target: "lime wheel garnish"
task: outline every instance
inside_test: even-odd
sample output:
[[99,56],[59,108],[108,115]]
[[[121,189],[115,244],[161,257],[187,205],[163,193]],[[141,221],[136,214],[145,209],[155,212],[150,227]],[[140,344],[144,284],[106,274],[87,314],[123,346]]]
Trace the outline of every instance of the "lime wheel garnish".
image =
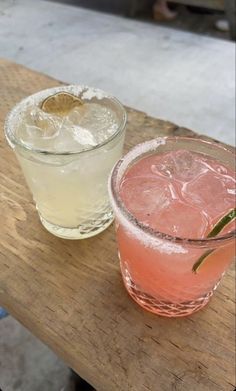
[[[224,227],[234,220],[236,217],[236,208],[235,208],[231,210],[218,221],[214,226],[207,236],[207,238],[212,238],[216,236],[222,231]],[[200,258],[193,264],[192,271],[196,274],[208,258],[213,251],[214,253],[214,249],[210,249],[206,251],[200,256]]]
[[72,110],[76,107],[83,105],[83,101],[79,98],[67,92],[59,92],[55,94],[47,97],[47,98],[42,101],[40,108],[45,112],[49,114],[53,114],[61,116],[65,116]]

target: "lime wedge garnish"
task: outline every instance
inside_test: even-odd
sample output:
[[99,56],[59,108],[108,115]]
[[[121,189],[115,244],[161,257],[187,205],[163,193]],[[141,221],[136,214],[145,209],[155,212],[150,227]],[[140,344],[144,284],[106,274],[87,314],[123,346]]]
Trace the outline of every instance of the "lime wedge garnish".
[[235,208],[230,211],[218,221],[210,232],[207,236],[207,238],[215,237],[216,235],[222,231],[225,226],[236,218],[236,208]]
[[[217,236],[217,234],[221,232],[226,225],[233,221],[236,217],[236,208],[235,208],[231,210],[217,222],[213,228],[209,233],[206,238],[211,238]],[[207,258],[214,250],[215,249],[210,249],[203,253],[200,257],[194,264],[192,268],[192,272],[197,273]]]
[[50,114],[54,114],[58,115],[63,116],[67,115],[71,110],[83,104],[82,100],[76,96],[73,95],[67,92],[59,92],[46,98],[41,104],[41,109],[45,112]]
[[203,253],[197,261],[198,262],[195,262],[192,268],[192,271],[195,273],[197,273],[199,269],[202,265],[207,257],[214,251],[212,248],[211,250],[207,250],[207,251]]

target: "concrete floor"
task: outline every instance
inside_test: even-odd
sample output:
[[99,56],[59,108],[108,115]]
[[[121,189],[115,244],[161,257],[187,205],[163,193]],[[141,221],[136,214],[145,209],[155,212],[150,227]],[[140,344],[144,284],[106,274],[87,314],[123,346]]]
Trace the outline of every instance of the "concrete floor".
[[[167,119],[232,144],[234,143],[235,112],[235,95],[234,91],[235,79],[235,48],[234,43],[184,32],[168,28],[84,9],[40,0],[0,0],[0,56],[8,58],[67,82],[88,84],[102,88],[114,94],[126,104],[145,111],[154,116]],[[0,388],[4,391],[59,391],[66,390],[68,379],[68,369],[50,350],[38,341],[12,318],[8,317],[0,322]]]
[[126,104],[145,111],[151,115],[170,120],[200,132],[230,143],[234,143],[235,99],[234,89],[235,81],[235,46],[232,42],[211,38],[138,21],[71,6],[39,0],[0,0],[0,55],[14,60],[68,82],[90,84],[104,89],[114,94]]
[[0,391],[69,391],[69,370],[64,363],[59,360],[52,351],[34,337],[13,318],[9,316],[0,321]]

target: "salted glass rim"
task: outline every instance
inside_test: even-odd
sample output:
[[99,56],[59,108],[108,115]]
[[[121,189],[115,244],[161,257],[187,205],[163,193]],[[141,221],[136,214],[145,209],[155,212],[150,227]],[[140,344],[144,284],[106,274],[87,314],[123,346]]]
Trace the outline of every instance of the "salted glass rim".
[[[141,222],[127,209],[119,195],[119,189],[120,181],[131,163],[137,159],[139,160],[149,152],[153,153],[161,145],[166,144],[167,141],[184,141],[197,143],[201,143],[206,145],[210,145],[225,151],[234,157],[234,154],[231,150],[215,141],[209,141],[197,138],[181,136],[167,136],[165,137],[160,137],[138,144],[133,148],[122,158],[114,166],[110,175],[109,182],[109,188],[110,196],[115,205],[122,214],[125,219],[134,227],[137,228],[154,239],[163,239],[178,244],[188,244],[203,247],[220,244],[236,237],[236,229],[226,234],[211,238],[202,238],[200,239],[175,236],[167,234],[158,230],[153,229]],[[124,169],[123,175],[119,173],[122,169]],[[143,152],[139,154],[139,150]]]
[[[79,155],[82,154],[99,149],[108,144],[120,134],[121,134],[125,127],[127,122],[127,114],[125,109],[119,100],[112,95],[100,89],[84,85],[71,84],[69,85],[64,85],[48,88],[37,92],[26,97],[16,104],[7,115],[5,120],[4,129],[5,135],[8,142],[11,145],[19,147],[28,152],[33,152],[44,155],[57,156]],[[24,113],[27,108],[32,105],[38,105],[43,100],[51,95],[53,95],[58,92],[64,92],[62,91],[71,93],[77,96],[88,96],[87,102],[92,98],[107,99],[114,103],[116,107],[121,112],[121,118],[117,130],[104,141],[94,146],[82,150],[64,151],[52,151],[39,148],[35,148],[28,145],[18,139],[15,134],[14,129],[21,114]]]

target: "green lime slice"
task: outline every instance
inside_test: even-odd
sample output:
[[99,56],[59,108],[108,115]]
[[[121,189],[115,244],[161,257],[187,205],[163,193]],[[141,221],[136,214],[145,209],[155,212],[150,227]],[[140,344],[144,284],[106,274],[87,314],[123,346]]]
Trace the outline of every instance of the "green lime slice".
[[218,221],[210,232],[207,236],[207,238],[215,237],[216,235],[222,231],[225,226],[236,218],[236,208],[235,208],[230,211]]
[[[217,222],[213,228],[209,233],[206,238],[211,238],[217,236],[217,234],[221,232],[226,225],[227,225],[236,218],[236,208],[235,208],[231,210]],[[200,257],[194,264],[192,268],[192,272],[197,273],[205,261],[208,256],[214,251],[214,249],[210,249],[203,253]]]
[[195,273],[197,273],[199,269],[203,264],[205,260],[214,250],[212,248],[211,250],[207,250],[207,251],[203,253],[197,261],[198,262],[195,262],[192,268],[192,271]]

